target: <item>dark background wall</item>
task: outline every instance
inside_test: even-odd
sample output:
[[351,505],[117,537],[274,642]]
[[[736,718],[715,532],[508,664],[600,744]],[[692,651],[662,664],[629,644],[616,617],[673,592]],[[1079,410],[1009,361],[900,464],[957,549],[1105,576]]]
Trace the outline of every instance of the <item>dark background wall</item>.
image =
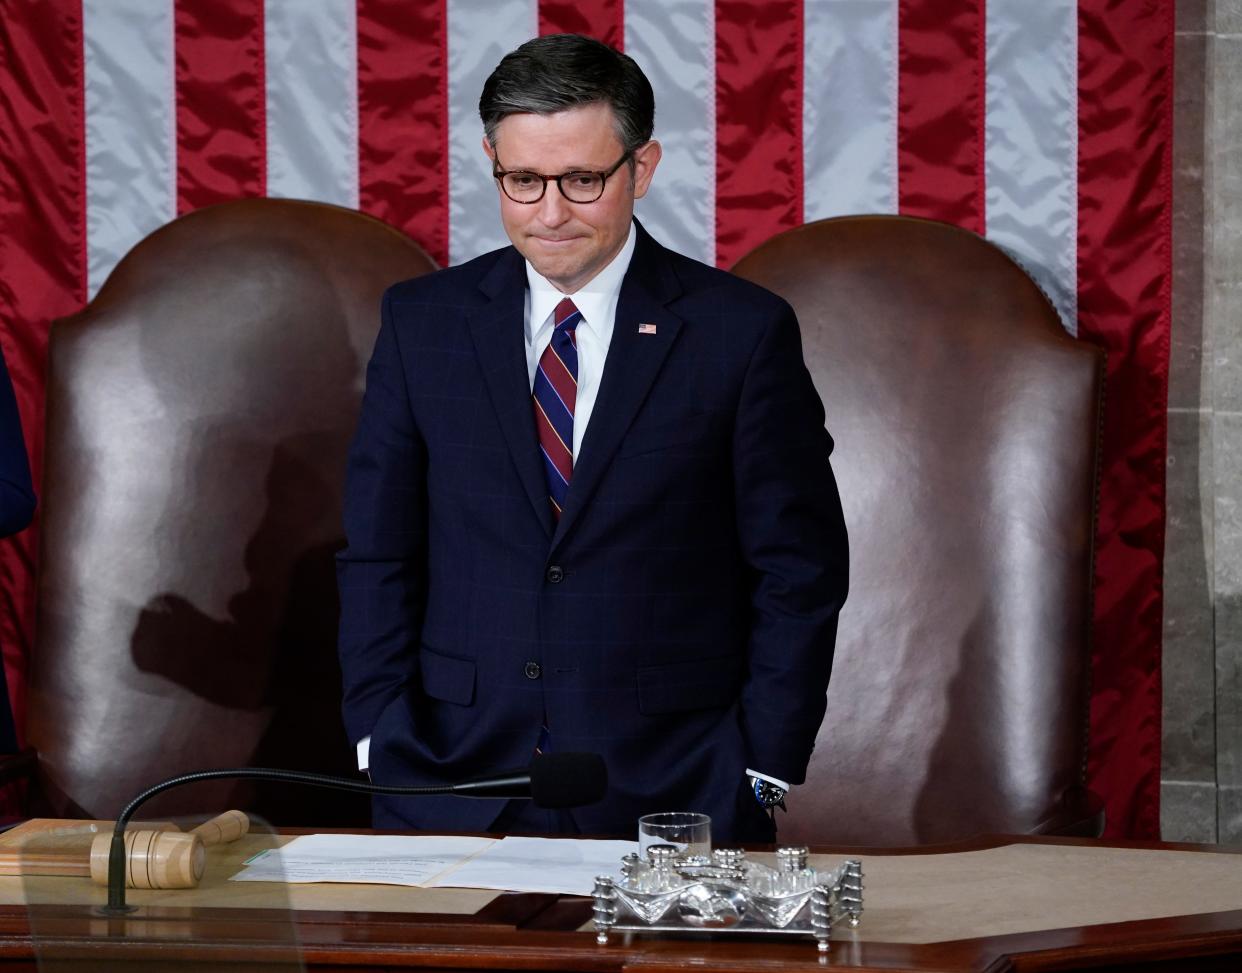
[[1162,832],[1166,839],[1242,844],[1242,0],[1178,0],[1175,83],[1173,320],[1169,398],[1168,509],[1165,576]]

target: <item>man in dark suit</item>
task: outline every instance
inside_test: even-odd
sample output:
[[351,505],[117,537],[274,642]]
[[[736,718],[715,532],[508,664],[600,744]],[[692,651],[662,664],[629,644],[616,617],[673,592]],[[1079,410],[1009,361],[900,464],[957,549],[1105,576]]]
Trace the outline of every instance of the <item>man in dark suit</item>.
[[609,791],[605,802],[567,812],[543,812],[522,802],[377,798],[376,827],[632,834],[638,815],[667,809],[709,812],[716,840],[771,840],[772,823],[763,805],[802,780],[824,709],[838,614],[847,586],[846,538],[821,404],[803,362],[797,322],[787,303],[760,288],[660,247],[633,219],[634,200],[646,193],[660,160],[651,87],[633,60],[585,37],[557,35],[528,42],[505,58],[488,81],[479,104],[505,228],[514,246],[388,290],[349,467],[345,511],[348,548],[339,555],[345,723],[375,781],[433,784],[526,765],[536,747],[601,753],[608,765]]

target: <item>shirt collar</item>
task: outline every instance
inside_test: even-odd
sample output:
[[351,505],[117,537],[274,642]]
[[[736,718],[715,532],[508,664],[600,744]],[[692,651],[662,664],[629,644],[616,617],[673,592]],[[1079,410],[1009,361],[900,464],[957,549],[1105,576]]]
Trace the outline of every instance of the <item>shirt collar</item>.
[[626,241],[619,253],[593,278],[573,295],[565,295],[534,269],[530,262],[526,260],[526,270],[530,301],[530,312],[526,327],[527,340],[531,341],[546,325],[550,326],[550,316],[558,303],[566,296],[571,297],[583,318],[578,327],[587,326],[601,336],[611,333],[619,291],[634,252],[637,233],[632,221]]

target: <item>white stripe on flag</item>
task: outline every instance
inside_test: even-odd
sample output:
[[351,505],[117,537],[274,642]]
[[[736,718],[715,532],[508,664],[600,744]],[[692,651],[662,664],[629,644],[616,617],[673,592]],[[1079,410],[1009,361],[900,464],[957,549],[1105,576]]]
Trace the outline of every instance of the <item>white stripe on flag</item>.
[[1077,333],[1077,50],[1078,8],[1076,0],[989,0],[987,12],[987,77],[985,153],[987,237],[1013,255],[1031,274],[1056,305],[1070,334]]
[[898,0],[806,0],[804,11],[804,82],[803,105],[804,175],[804,220],[808,222],[837,215],[898,212],[897,148]]
[[716,155],[715,46],[715,9],[713,0],[625,0],[625,51],[635,59],[652,83],[656,105],[656,139],[661,142],[664,155],[647,198],[638,203],[637,212],[647,228],[665,245],[710,264],[715,264]]
[[499,216],[498,191],[491,175],[491,167],[481,147],[483,131],[477,105],[484,83],[503,56],[539,33],[537,0],[492,0],[484,5],[475,0],[447,0],[448,60],[450,264],[456,264],[508,244]]
[[175,98],[174,24],[172,0],[83,0],[85,145],[88,296],[92,298],[120,258],[143,237],[176,217]]
[[268,196],[316,200],[356,208],[358,204],[358,149],[356,0],[265,0],[265,27],[267,178]]

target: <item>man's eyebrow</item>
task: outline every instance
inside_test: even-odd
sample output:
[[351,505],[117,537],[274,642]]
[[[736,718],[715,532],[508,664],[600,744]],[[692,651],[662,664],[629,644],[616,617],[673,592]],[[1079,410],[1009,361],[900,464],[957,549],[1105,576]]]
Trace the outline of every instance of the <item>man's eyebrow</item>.
[[[594,163],[571,164],[561,170],[559,174],[587,171],[592,172],[601,172],[606,171],[611,163],[601,165]],[[500,166],[502,171],[517,172],[526,172],[543,173],[542,168],[538,166]]]

